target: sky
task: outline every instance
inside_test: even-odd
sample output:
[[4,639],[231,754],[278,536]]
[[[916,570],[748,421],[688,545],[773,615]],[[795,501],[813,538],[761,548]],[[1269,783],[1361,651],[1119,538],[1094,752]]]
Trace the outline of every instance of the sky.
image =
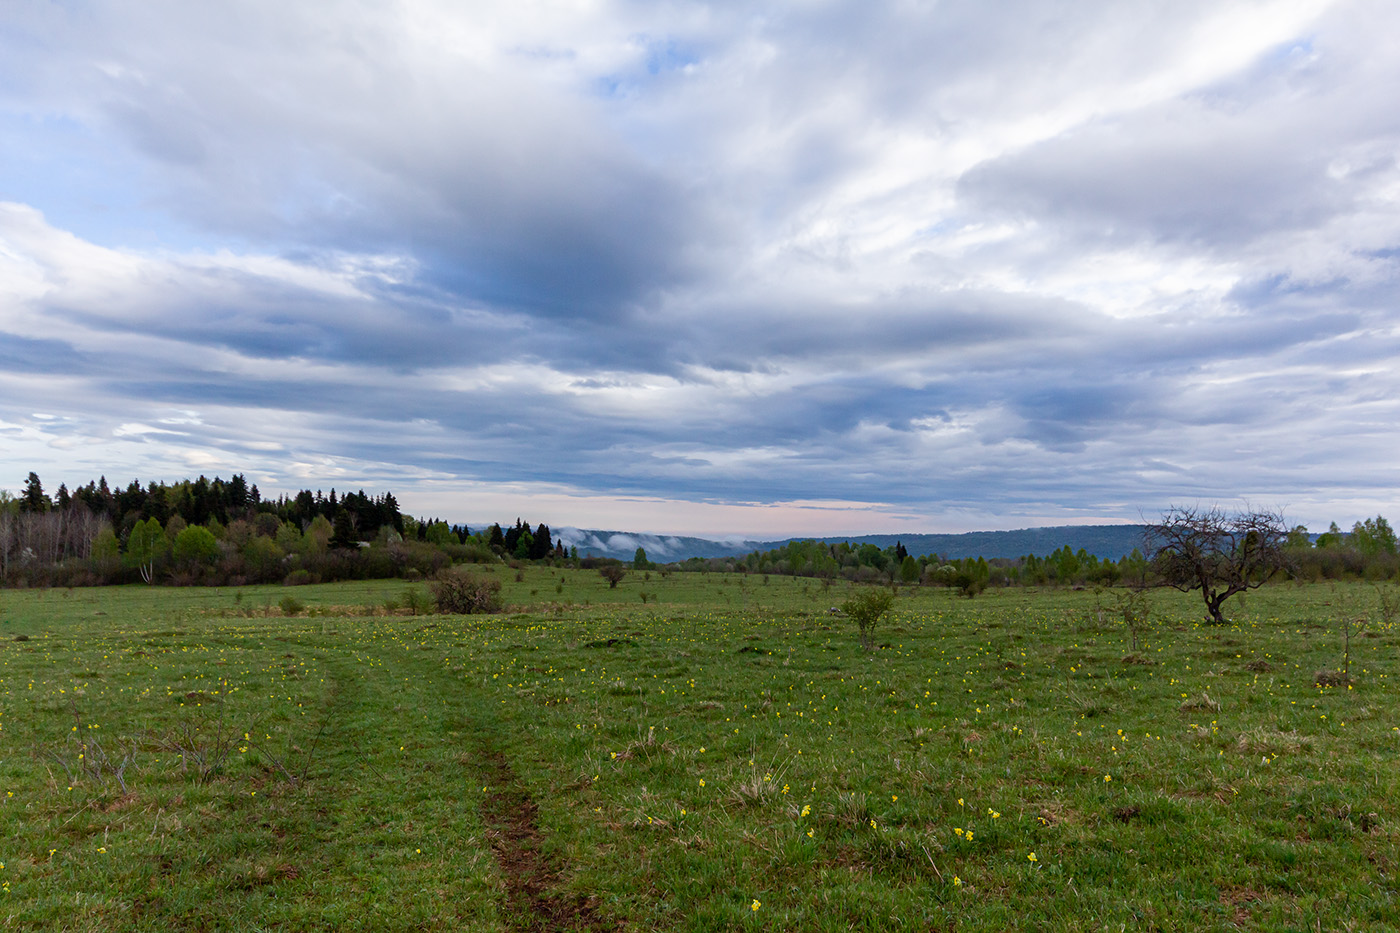
[[50,492],[104,475],[115,484],[242,473],[267,496],[302,489],[392,491],[407,513],[459,521],[513,521],[715,537],[966,531],[1151,519],[1173,504],[1269,507],[1314,530],[1400,509],[1400,7],[1391,0],[1055,0],[776,0],[762,4],[607,0],[317,0],[227,0],[12,0],[0,7],[0,487],[17,492],[34,470]]

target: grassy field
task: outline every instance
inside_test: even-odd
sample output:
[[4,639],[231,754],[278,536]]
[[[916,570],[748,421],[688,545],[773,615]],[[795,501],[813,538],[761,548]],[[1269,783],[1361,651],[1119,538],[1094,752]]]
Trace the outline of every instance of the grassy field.
[[[7,930],[560,930],[1391,930],[1400,927],[1400,663],[1400,633],[1383,619],[1374,586],[1273,586],[1228,603],[1235,625],[1205,627],[1198,598],[1153,592],[1151,622],[1133,638],[1113,611],[1114,593],[1010,590],[957,601],[945,590],[904,589],[864,653],[849,622],[828,611],[849,596],[847,585],[774,577],[632,574],[615,590],[590,571],[500,569],[506,616],[408,616],[403,581],[294,588],[0,591],[0,928]],[[1317,686],[1342,666],[1349,642],[1351,685]],[[289,594],[306,607],[289,616],[278,605]]]

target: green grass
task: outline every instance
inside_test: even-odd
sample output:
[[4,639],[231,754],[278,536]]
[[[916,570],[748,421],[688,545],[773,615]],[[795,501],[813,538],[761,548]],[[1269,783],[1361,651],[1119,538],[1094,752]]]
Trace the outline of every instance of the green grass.
[[[0,591],[0,927],[8,929],[529,929],[517,876],[532,858],[555,904],[576,905],[562,922],[638,929],[893,930],[1390,930],[1400,924],[1397,888],[1400,781],[1400,632],[1380,621],[1372,587],[1275,585],[1227,604],[1238,620],[1229,627],[1203,626],[1198,598],[1153,592],[1152,624],[1134,653],[1106,594],[1002,590],[966,602],[941,589],[905,589],[874,633],[877,651],[860,651],[852,624],[827,611],[849,597],[847,585],[774,577],[631,573],[615,591],[596,572],[500,569],[510,614],[483,618],[387,614],[411,584],[385,581],[293,588]],[[1319,688],[1314,675],[1342,666],[1344,619],[1371,618],[1351,639],[1352,686]],[[508,810],[529,805],[536,834],[511,840]],[[307,609],[290,617],[278,605],[289,592]]]

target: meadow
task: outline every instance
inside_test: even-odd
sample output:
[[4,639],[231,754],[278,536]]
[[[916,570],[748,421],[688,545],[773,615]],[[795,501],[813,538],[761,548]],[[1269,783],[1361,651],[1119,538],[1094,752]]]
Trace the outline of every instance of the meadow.
[[1399,927],[1400,639],[1374,585],[1275,584],[1227,603],[1233,624],[1209,627],[1197,596],[1152,591],[1149,622],[1129,632],[1111,591],[993,590],[967,601],[942,588],[904,587],[865,652],[850,621],[829,611],[851,595],[849,584],[753,575],[631,573],[615,590],[594,571],[497,567],[508,612],[489,616],[408,615],[427,589],[400,581],[228,589],[134,587],[0,591],[0,928],[7,930],[1390,930]]

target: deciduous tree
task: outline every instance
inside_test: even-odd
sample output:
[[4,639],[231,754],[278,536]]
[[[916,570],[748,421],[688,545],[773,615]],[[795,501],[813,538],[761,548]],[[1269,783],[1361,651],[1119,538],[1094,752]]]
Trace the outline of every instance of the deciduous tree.
[[1148,527],[1148,542],[1153,551],[1152,567],[1164,583],[1185,592],[1199,589],[1211,619],[1215,624],[1225,624],[1221,605],[1231,596],[1259,586],[1288,565],[1285,547],[1289,531],[1281,515],[1266,510],[1229,514],[1214,506],[1208,509],[1173,507],[1164,514],[1159,522]]
[[189,567],[212,564],[217,558],[219,554],[218,542],[213,533],[203,526],[190,525],[180,532],[176,538],[172,547],[172,556],[177,563]]
[[90,556],[99,571],[105,574],[110,572],[118,566],[120,555],[119,543],[110,524],[103,519],[91,543]]
[[1351,533],[1351,540],[1358,552],[1367,557],[1373,557],[1379,554],[1388,554],[1393,555],[1397,553],[1397,537],[1395,531],[1384,517],[1378,515],[1363,522],[1356,522]]
[[151,584],[154,578],[155,565],[170,548],[163,528],[155,518],[149,518],[136,524],[129,535],[127,543],[127,558],[136,565],[144,582]]

